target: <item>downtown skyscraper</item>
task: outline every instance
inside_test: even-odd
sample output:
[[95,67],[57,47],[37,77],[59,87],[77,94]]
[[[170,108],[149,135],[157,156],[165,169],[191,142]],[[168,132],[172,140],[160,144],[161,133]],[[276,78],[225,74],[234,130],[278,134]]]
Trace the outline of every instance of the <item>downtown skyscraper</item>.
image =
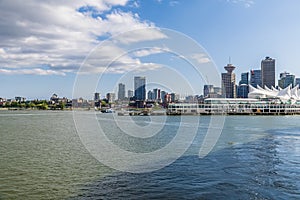
[[214,92],[214,86],[212,85],[204,85],[204,87],[203,91],[204,97],[208,97],[209,95],[210,94]]
[[280,73],[280,79],[278,81],[278,85],[279,87],[284,89],[285,88],[291,85],[291,87],[297,86],[296,85],[296,80],[295,75],[291,74],[287,72],[282,72],[284,73]]
[[296,78],[295,82],[296,86],[297,84],[300,89],[300,78]]
[[239,85],[245,84],[248,85],[249,83],[249,72],[246,72],[241,74],[241,79],[239,83]]
[[134,95],[132,90],[128,90],[127,94],[128,98],[132,98]]
[[237,87],[237,98],[248,98],[249,88],[249,72],[246,72],[241,74],[241,79],[238,86]]
[[275,59],[269,58],[271,57],[266,57],[265,59],[261,61],[261,69],[262,83],[262,87],[263,87],[267,86],[268,88],[275,87]]
[[121,83],[119,83],[118,88],[118,100],[124,100],[125,98],[125,84]]
[[134,95],[137,101],[138,100],[145,100],[146,98],[146,77],[136,76],[134,78]]
[[236,77],[234,72],[233,74],[233,71],[235,68],[236,67],[231,64],[228,64],[228,65],[224,67],[227,72],[228,73],[222,73],[222,96],[226,98],[236,98]]
[[260,86],[261,87],[262,85],[261,70],[251,70],[250,73],[250,85],[256,88],[258,87],[256,86]]

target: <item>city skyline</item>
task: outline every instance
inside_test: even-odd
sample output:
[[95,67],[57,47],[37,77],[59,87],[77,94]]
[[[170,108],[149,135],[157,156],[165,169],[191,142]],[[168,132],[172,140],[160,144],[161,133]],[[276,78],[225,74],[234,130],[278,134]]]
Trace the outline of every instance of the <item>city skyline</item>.
[[[98,45],[110,37],[137,28],[157,28],[157,34],[150,34],[146,32],[138,37],[129,39],[149,40],[162,33],[161,28],[173,29],[184,34],[203,46],[209,57],[197,57],[200,62],[213,62],[221,75],[223,68],[229,56],[236,67],[235,71],[237,75],[247,71],[260,68],[262,58],[269,56],[276,59],[276,66],[275,85],[281,72],[286,71],[300,78],[299,64],[297,58],[300,46],[299,36],[300,30],[296,25],[300,16],[297,8],[300,6],[300,1],[290,0],[288,4],[277,0],[271,2],[250,0],[235,1],[230,0],[194,1],[153,0],[143,1],[117,0],[113,2],[107,0],[83,2],[78,1],[54,3],[32,0],[17,3],[5,0],[1,2],[0,15],[2,21],[0,28],[0,57],[0,78],[3,82],[0,86],[0,97],[25,96],[30,99],[45,99],[55,93],[72,98],[73,87],[77,77],[76,73],[91,51]],[[173,66],[180,74],[186,73],[190,75],[190,82],[200,86],[196,88],[195,94],[202,94],[203,84],[211,84],[204,81],[199,81],[193,72],[187,71],[183,62],[178,61],[171,55],[167,57],[159,56],[162,50],[156,49],[145,49],[128,54],[113,65],[114,69],[106,72],[105,83],[97,88],[103,94],[113,91],[123,74],[130,72],[138,75],[151,77],[145,72],[134,71],[133,64],[140,66],[145,70],[150,70],[159,74],[162,66]],[[176,88],[180,88],[180,84],[172,81],[172,76],[160,76]],[[85,98],[92,99],[94,95],[89,93]],[[105,58],[112,58],[108,52]],[[96,69],[89,69],[91,74]],[[132,89],[132,85],[125,83]],[[186,89],[182,87],[180,93]]]
[[[169,90],[165,91],[161,88],[157,87],[156,85],[149,87],[146,82],[147,76],[135,76],[131,78],[133,83],[128,85],[133,85],[133,90],[130,86],[128,89],[124,89],[129,86],[123,83],[118,83],[117,90],[108,91],[107,93],[97,90],[95,93],[91,94],[91,98],[87,98],[88,100],[97,99],[106,99],[108,94],[110,96],[112,93],[114,96],[113,98],[109,97],[109,99],[119,100],[123,100],[125,97],[128,98],[135,96],[136,89],[143,85],[142,90],[145,90],[143,100],[148,99],[149,92],[157,90],[165,92],[169,94],[173,93],[178,94],[180,98],[184,98],[193,95],[203,95],[204,97],[208,96],[205,94],[214,94],[210,92],[219,88],[222,91],[226,91],[222,89],[222,85],[203,85],[202,92],[197,94],[187,94],[189,93],[182,94],[172,90],[172,91]],[[229,71],[221,73],[221,77],[225,76],[224,80],[230,83],[234,80],[234,84],[232,86],[228,86],[230,95],[228,97],[224,94],[217,95],[216,97],[225,96],[228,98],[247,98],[238,95],[238,87],[245,84],[248,85],[264,87],[262,84],[261,69],[250,69],[246,72],[242,72],[239,76],[232,71],[238,69],[232,64],[227,64],[224,68]],[[278,80],[273,87],[285,88],[290,85],[293,87],[299,85],[300,89],[300,77],[296,77],[295,75],[285,71],[280,72],[278,78],[275,75],[275,80]],[[22,96],[17,95],[10,97],[0,96],[0,98],[10,99],[21,98],[25,98],[31,100],[40,99],[38,98],[27,98],[27,96]],[[143,79],[141,84],[140,80],[137,81],[139,86],[139,87],[135,86],[136,84],[136,78]],[[72,99],[84,98],[81,95]],[[59,96],[71,99],[63,94]],[[122,94],[122,98],[120,99],[118,95]],[[230,76],[226,77],[229,72]],[[56,94],[54,91],[51,95]],[[241,77],[240,80],[236,77]],[[291,77],[294,77],[292,82]],[[260,76],[258,78],[258,71]],[[120,87],[122,91],[120,93]],[[266,86],[270,89],[271,87]],[[46,96],[45,100],[48,99]],[[275,69],[276,72],[276,66]]]
[[[264,87],[262,84],[262,80],[261,75],[257,79],[257,72],[262,73],[260,69],[253,70],[253,68],[247,72],[241,73],[241,78],[239,79],[235,78],[238,76],[232,72],[237,68],[231,64],[227,64],[224,68],[229,71],[220,75],[225,76],[224,79],[228,79],[228,83],[232,83],[234,84],[227,87],[232,88],[229,92],[231,97],[225,97],[228,98],[247,98],[245,94],[243,95],[238,95],[239,86],[248,85]],[[290,85],[294,88],[298,84],[300,88],[300,78],[296,78],[295,75],[285,71],[285,72],[280,73],[277,84],[276,81],[273,87],[279,87],[283,89]],[[153,87],[151,88],[147,88],[146,81],[144,85],[145,87],[147,95],[146,94],[146,99],[161,99],[160,94],[161,91],[166,92],[158,88]],[[204,85],[203,93],[199,94],[177,94],[183,97],[191,95],[202,95],[205,97],[209,94],[216,93],[213,91],[217,88],[221,88],[221,86],[215,85]],[[119,87],[118,94],[119,92],[121,84],[125,89],[125,84],[119,82]],[[249,90],[244,91],[244,87],[241,93],[248,93]],[[176,94],[172,90],[167,92]],[[234,97],[233,93],[236,93],[236,97]],[[133,96],[126,95],[128,98]],[[141,78],[141,77],[139,76],[133,78]],[[142,77],[144,80],[147,77]],[[229,74],[228,78],[227,76],[228,72]],[[250,76],[252,72],[252,77]],[[268,87],[270,86],[265,85]],[[231,81],[234,80],[234,82]],[[118,99],[119,101],[119,96]]]

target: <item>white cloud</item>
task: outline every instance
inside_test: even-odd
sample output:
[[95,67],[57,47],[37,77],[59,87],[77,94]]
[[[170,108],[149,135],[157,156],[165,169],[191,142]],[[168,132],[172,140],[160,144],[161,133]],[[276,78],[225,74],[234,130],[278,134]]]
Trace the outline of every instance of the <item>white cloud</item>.
[[[103,27],[106,32],[110,32],[111,34],[116,35],[122,33],[122,34],[117,37],[118,42],[125,44],[133,43],[137,42],[154,40],[166,38],[166,37],[158,28],[157,29],[153,23],[146,22],[142,22],[139,17],[138,14],[126,13],[118,11],[117,11],[107,15],[107,21],[105,22]],[[132,31],[132,30],[136,30],[137,31]]]
[[121,36],[118,37],[118,42],[125,44],[136,43],[136,42],[147,41],[156,40],[166,38],[166,35],[162,33],[159,29],[155,28],[145,28],[141,27],[141,29],[138,29],[136,26],[136,30],[138,31],[130,32],[123,32]]
[[[82,65],[79,71],[80,74],[88,74],[107,73],[111,73],[120,74],[125,73],[131,71],[136,71],[138,72],[150,70],[155,70],[161,67],[161,64],[151,63],[147,63],[149,62],[144,63],[139,59],[135,56],[123,49],[118,46],[112,41],[105,41],[100,45],[93,51]],[[141,54],[145,55],[145,53],[139,53]]]
[[145,49],[138,50],[134,52],[133,51],[133,55],[137,57],[145,57],[150,55],[163,53],[171,51],[167,48],[147,48]]
[[3,54],[5,54],[6,53],[4,49],[2,48],[0,48],[0,55]]
[[0,69],[0,74],[11,75],[17,75],[21,74],[30,75],[57,75],[63,76],[67,75],[63,72],[56,71],[52,70],[48,70],[37,68],[33,68],[35,69]]
[[206,56],[206,55],[202,53],[197,53],[199,54],[193,54],[191,57],[191,58],[196,60],[199,64],[208,63],[212,61]]
[[251,7],[254,3],[254,0],[227,0],[227,2],[239,4],[242,4],[247,8]]
[[130,7],[139,8],[140,6],[138,2],[136,1],[132,2],[132,4],[130,6]]
[[[99,37],[107,37],[131,30],[136,29],[141,29],[150,27],[152,29],[136,32],[136,35],[126,35],[125,33],[123,38],[120,37],[120,42],[127,43],[159,39],[165,37],[154,24],[141,20],[138,15],[130,12],[123,12],[118,10],[114,10],[114,6],[128,6],[128,0],[74,0],[70,1],[64,0],[59,2],[52,0],[39,1],[37,0],[29,0],[25,1],[17,0],[12,1],[8,0],[1,0],[0,5],[0,65],[2,69],[1,73],[10,74],[30,73],[43,75],[52,74],[62,75],[66,72],[76,72],[85,57],[99,42]],[[80,12],[77,10],[88,6],[94,10],[87,9],[87,12]],[[100,15],[96,19],[91,15],[96,13]],[[48,66],[50,69],[44,69],[40,66]],[[136,60],[127,56],[128,59]],[[36,67],[36,71],[32,70]],[[124,65],[124,62],[119,63]]]
[[173,7],[174,6],[178,5],[179,3],[180,2],[176,1],[173,0],[169,2],[169,5]]
[[109,68],[108,67],[107,72],[112,73],[122,74],[128,72],[132,71],[139,72],[144,72],[154,70],[156,70],[162,67],[162,65],[161,64],[153,63],[138,63],[140,64],[134,63],[136,64],[128,65],[124,66],[120,65],[117,67]]

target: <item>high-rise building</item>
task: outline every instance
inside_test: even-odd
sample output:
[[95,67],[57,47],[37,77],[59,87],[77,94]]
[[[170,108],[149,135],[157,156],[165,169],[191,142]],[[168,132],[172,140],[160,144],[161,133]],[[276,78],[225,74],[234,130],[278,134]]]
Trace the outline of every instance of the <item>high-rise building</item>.
[[300,89],[300,78],[296,78],[296,83],[295,84],[299,86]]
[[125,84],[121,83],[119,83],[118,88],[118,100],[124,100],[125,98]]
[[147,94],[147,99],[150,100],[154,100],[154,92],[150,90],[149,90]]
[[275,59],[269,58],[271,57],[266,57],[265,59],[261,61],[261,67],[262,85],[263,87],[267,86],[268,88],[275,87]]
[[167,104],[172,102],[171,99],[171,95],[167,93],[164,98],[163,101],[163,102],[166,107]]
[[113,103],[115,100],[115,96],[116,98],[115,93],[107,93],[106,97],[108,102],[109,103]]
[[161,90],[159,88],[155,88],[154,90],[153,88],[153,99],[156,100],[160,100],[161,98]]
[[162,92],[164,92],[160,90],[162,89],[158,89],[157,92],[157,99],[161,100],[162,98]]
[[128,98],[132,98],[134,95],[133,96],[133,91],[132,90],[128,90],[128,95],[127,93]]
[[204,85],[203,93],[204,97],[208,97],[210,95],[208,94],[214,93],[214,86],[212,85]]
[[95,102],[100,100],[100,93],[96,93],[98,92],[94,93],[94,100]]
[[224,67],[227,72],[228,73],[222,73],[222,96],[226,98],[236,98],[236,77],[234,72],[233,74],[233,71],[235,68],[236,67],[231,64],[226,64],[228,65]]
[[249,85],[243,84],[242,84],[238,86],[237,89],[237,98],[248,98],[249,89]]
[[222,88],[220,87],[214,87],[214,94],[216,94],[219,98],[222,94]]
[[237,88],[237,97],[240,98],[248,98],[249,88],[249,72],[245,72],[247,73],[242,73],[241,76],[241,80],[239,82],[239,86]]
[[241,79],[239,83],[239,85],[245,84],[248,85],[249,83],[249,72],[246,72],[241,74]]
[[165,91],[161,91],[160,94],[160,99],[163,100],[165,99],[165,95],[168,93]]
[[283,72],[285,73],[280,73],[280,79],[278,81],[278,86],[282,88],[285,88],[289,86],[290,84],[293,88],[296,84],[295,85],[296,81],[295,83],[296,79],[295,81],[295,75],[293,75],[287,72]]
[[134,95],[137,101],[138,100],[145,100],[146,98],[146,79],[145,77],[137,76],[135,77],[134,78]]
[[262,70],[251,70],[250,73],[250,85],[256,88],[257,88],[257,84],[259,86],[262,86],[261,71]]
[[100,99],[100,93],[96,92],[95,94],[94,92],[94,106],[96,107],[100,107],[101,106]]
[[171,102],[175,102],[179,101],[180,97],[179,94],[173,93],[169,94],[171,95]]

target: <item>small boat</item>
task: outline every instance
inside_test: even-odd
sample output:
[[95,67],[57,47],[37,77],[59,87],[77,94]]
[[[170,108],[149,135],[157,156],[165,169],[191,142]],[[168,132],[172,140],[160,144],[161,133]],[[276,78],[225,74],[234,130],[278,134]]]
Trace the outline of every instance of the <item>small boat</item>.
[[108,109],[107,110],[106,108],[105,113],[115,113],[115,110],[114,110],[110,108]]

